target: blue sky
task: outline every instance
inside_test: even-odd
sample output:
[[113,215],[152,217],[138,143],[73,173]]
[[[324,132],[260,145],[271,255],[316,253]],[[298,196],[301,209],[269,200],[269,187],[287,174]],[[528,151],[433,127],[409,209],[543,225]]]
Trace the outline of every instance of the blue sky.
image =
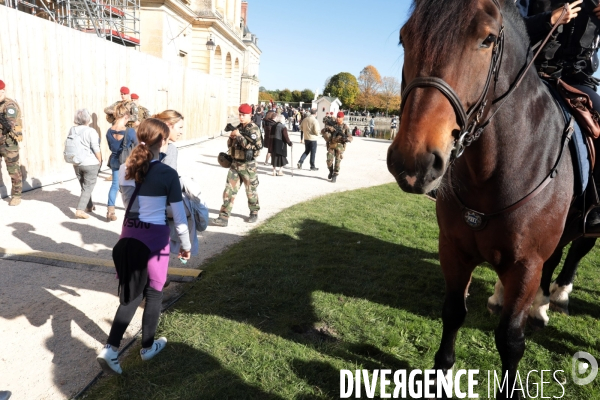
[[282,1],[248,0],[248,27],[258,38],[258,45],[262,52],[259,73],[260,84],[269,90],[282,89],[298,90],[309,89],[322,91],[326,78],[341,72],[349,72],[358,77],[359,72],[367,65],[374,65],[382,76],[394,76],[400,81],[402,62],[402,48],[398,45],[399,29],[407,19],[411,1],[407,0],[371,0],[367,1],[349,0],[305,0],[298,2]]

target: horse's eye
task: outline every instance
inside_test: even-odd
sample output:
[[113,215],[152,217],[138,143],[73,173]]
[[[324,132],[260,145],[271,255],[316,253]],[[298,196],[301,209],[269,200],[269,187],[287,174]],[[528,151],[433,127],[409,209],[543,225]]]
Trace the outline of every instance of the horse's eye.
[[399,36],[399,45],[402,46],[404,45],[401,33]]
[[480,45],[481,48],[488,48],[492,45],[496,43],[497,39],[497,36],[492,34],[490,34]]

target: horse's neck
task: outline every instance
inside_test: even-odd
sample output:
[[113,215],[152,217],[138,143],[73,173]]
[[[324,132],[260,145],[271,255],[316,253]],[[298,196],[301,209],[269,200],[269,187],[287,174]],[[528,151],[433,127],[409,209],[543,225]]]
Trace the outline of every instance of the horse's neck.
[[[539,181],[546,175],[556,160],[562,131],[564,124],[560,111],[542,81],[536,76],[535,71],[530,70],[519,86],[504,103],[490,124],[483,132],[480,139],[464,152],[465,159],[462,165],[457,160],[457,171],[470,186],[483,188],[509,186],[519,191],[530,189],[531,183]],[[508,90],[518,72],[517,68],[514,72],[506,73],[504,81],[494,96],[497,97]],[[506,172],[518,170],[518,174],[512,176]],[[492,107],[491,113],[496,109]]]

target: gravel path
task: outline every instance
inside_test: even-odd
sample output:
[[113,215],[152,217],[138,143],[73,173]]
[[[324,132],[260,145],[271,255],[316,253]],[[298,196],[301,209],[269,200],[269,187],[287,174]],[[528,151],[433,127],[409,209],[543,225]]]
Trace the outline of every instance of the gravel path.
[[[120,232],[120,222],[105,223],[107,193],[111,183],[100,178],[93,193],[97,211],[87,220],[74,219],[74,210],[80,191],[78,183],[73,180],[25,193],[22,205],[10,208],[6,199],[0,202],[0,213],[2,217],[0,255],[25,250],[35,250],[59,254],[66,262],[41,258],[34,262],[23,257],[19,261],[0,259],[0,390],[12,390],[14,399],[67,399],[78,393],[100,370],[94,357],[106,339],[118,302],[115,277],[112,269],[102,265],[111,259],[111,252]],[[294,167],[304,149],[298,134],[290,133],[293,143],[294,177],[287,168],[283,177],[270,176],[271,167],[262,165],[264,154],[259,158],[259,196],[260,202],[259,223],[289,206],[321,195],[393,182],[385,164],[389,141],[357,137],[347,148],[338,182],[332,185],[327,179],[324,142],[320,138],[317,153],[318,172],[308,172],[309,162],[305,161],[303,170],[299,171]],[[193,176],[202,186],[202,197],[209,207],[212,217],[218,216],[227,170],[219,166],[216,159],[218,153],[225,150],[225,136],[179,149],[179,174]],[[255,225],[245,222],[249,212],[243,187],[238,196],[227,228],[210,227],[200,235],[200,256],[194,257],[185,267],[201,268],[204,261],[237,242]],[[140,329],[141,315],[138,311],[127,333],[123,345]],[[78,256],[99,261],[97,266],[68,261],[68,256]],[[182,287],[174,282],[166,291],[166,299],[173,298]],[[117,204],[117,215],[121,221],[124,211],[119,197]],[[172,259],[170,266],[183,267],[177,260]]]

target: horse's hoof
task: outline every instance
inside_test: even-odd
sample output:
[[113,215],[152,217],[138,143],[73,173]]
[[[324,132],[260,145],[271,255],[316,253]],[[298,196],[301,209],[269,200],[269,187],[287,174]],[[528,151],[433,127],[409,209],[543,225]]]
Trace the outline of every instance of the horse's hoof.
[[568,304],[563,304],[550,301],[550,309],[553,311],[561,313],[565,315],[569,315]]
[[487,306],[487,308],[491,315],[500,315],[502,311],[502,307],[501,305],[492,303],[488,301]]
[[540,319],[535,317],[529,316],[527,321],[531,328],[532,327],[535,331],[543,329],[547,326],[548,322],[543,319]]

